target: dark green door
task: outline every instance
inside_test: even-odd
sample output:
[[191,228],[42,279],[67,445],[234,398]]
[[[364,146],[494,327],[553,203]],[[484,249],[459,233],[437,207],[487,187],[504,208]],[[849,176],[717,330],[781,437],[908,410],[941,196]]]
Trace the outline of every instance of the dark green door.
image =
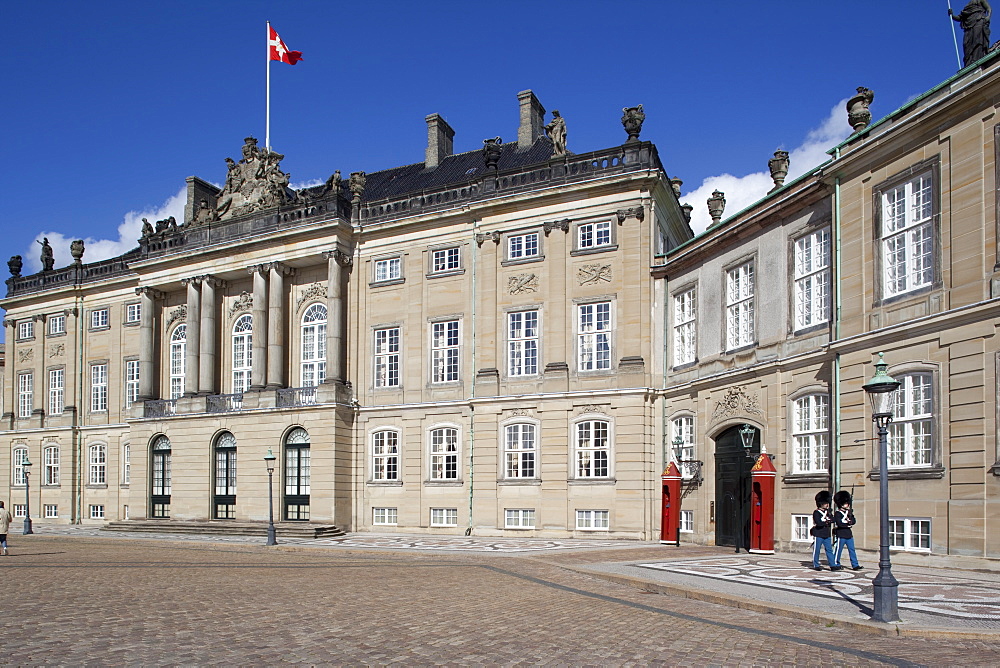
[[754,428],[752,446],[748,449],[744,448],[740,432],[742,425],[729,428],[715,439],[716,491],[716,545],[736,547],[738,539],[740,548],[749,549],[750,523],[750,470],[760,452],[759,431]]

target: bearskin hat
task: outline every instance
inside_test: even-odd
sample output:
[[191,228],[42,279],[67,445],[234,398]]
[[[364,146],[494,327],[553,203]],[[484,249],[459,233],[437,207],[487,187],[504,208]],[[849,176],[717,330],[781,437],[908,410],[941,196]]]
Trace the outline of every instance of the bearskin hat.
[[817,493],[815,497],[816,507],[818,508],[825,504],[829,504],[831,501],[831,493],[827,490],[822,490]]
[[839,508],[845,505],[851,505],[852,501],[852,496],[848,491],[844,490],[839,490],[834,496],[834,503],[837,508]]

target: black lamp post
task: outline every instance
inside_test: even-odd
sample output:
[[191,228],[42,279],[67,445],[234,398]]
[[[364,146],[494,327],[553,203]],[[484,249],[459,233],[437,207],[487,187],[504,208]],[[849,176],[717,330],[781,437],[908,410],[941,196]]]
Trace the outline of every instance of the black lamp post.
[[30,516],[30,479],[30,471],[32,464],[27,458],[22,464],[25,481],[25,516],[23,528],[23,535],[33,534],[31,517]]
[[273,454],[270,448],[264,458],[267,469],[269,481],[269,520],[266,546],[272,546],[277,544],[274,522],[273,511],[273,474],[275,467],[275,462],[276,458]]
[[872,419],[877,429],[879,444],[879,479],[880,549],[879,572],[873,580],[874,598],[872,619],[881,622],[899,622],[898,609],[898,582],[891,573],[889,546],[888,470],[887,444],[888,424],[892,421],[894,406],[894,393],[901,384],[886,373],[887,365],[883,360],[883,353],[879,353],[879,360],[875,365],[875,375],[863,387],[869,397],[872,408]]
[[744,451],[744,455],[740,460],[738,489],[739,497],[739,520],[736,527],[737,535],[736,544],[738,553],[744,537],[744,525],[746,521],[746,512],[747,494],[745,476],[747,461],[752,458],[751,452],[756,430],[753,426],[745,423],[739,431]]
[[[677,462],[679,470],[683,466],[679,455],[679,451],[684,442],[681,434],[677,434],[672,442],[673,448],[674,446],[673,459]],[[669,458],[665,458],[665,467],[670,460]],[[681,470],[682,475],[683,477],[683,470]]]

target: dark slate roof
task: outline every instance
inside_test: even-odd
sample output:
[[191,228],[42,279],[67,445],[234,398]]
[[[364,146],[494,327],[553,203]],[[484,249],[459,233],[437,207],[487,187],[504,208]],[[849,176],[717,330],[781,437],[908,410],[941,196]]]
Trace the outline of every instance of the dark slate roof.
[[[482,148],[445,157],[436,168],[427,169],[423,162],[366,174],[366,183],[363,198],[367,202],[399,197],[407,194],[436,190],[482,178],[487,173]],[[531,146],[518,150],[517,141],[503,144],[497,168],[500,172],[522,168],[526,166],[547,162],[552,157],[552,143],[546,136],[539,136]],[[343,186],[346,192],[349,180],[345,177]],[[351,197],[348,190],[344,196]]]

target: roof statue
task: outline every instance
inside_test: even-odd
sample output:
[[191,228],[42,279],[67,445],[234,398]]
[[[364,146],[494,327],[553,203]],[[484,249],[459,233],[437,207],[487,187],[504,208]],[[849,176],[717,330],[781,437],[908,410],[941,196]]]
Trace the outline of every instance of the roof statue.
[[70,247],[71,255],[74,261],[73,264],[79,267],[82,263],[82,259],[85,248],[84,240],[80,239],[72,240]]
[[964,55],[963,66],[967,66],[983,57],[987,54],[990,44],[990,24],[991,8],[987,0],[970,0],[958,15],[954,14],[949,6],[948,13],[955,21],[960,23],[964,33],[963,41]]
[[284,156],[271,150],[259,150],[255,137],[247,137],[242,148],[242,157],[238,163],[227,157],[228,172],[225,185],[218,196],[216,210],[217,220],[225,220],[229,218],[277,206],[287,201],[288,195],[289,174],[282,172],[279,165]]
[[40,258],[42,266],[42,271],[52,271],[54,266],[54,259],[53,250],[48,241],[47,237],[40,242],[38,242],[42,247]]
[[548,136],[552,141],[553,145],[553,157],[558,157],[566,154],[567,133],[565,120],[561,116],[559,110],[553,110],[553,119],[545,126],[545,130]]
[[8,262],[8,267],[12,277],[17,278],[21,276],[21,271],[23,266],[22,257],[19,255],[13,255]]
[[627,143],[639,141],[639,136],[646,116],[643,109],[643,105],[640,104],[634,107],[629,107],[623,108],[623,114],[621,121],[628,135]]
[[865,128],[870,124],[872,117],[871,112],[869,108],[874,98],[874,91],[865,87],[861,86],[857,88],[857,93],[849,99],[846,106],[848,113],[848,122],[854,132],[859,132]]

